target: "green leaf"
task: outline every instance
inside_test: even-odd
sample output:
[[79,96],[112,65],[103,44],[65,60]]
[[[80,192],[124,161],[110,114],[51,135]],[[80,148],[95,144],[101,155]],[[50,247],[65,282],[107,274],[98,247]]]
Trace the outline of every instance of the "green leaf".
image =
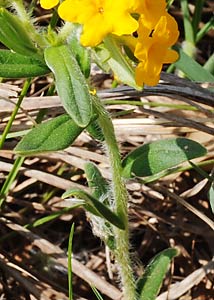
[[[97,167],[94,163],[90,162],[86,163],[84,167],[87,180],[87,181],[92,193],[92,196],[97,199],[102,203],[109,207],[110,194],[110,190],[109,185],[106,179],[103,177],[101,173]],[[99,222],[99,230],[103,233],[103,237],[100,237],[104,240],[106,245],[113,251],[115,250],[116,244],[115,237],[113,234],[113,229],[111,224],[105,220],[104,222]],[[91,216],[92,222],[93,224],[93,216]]]
[[85,127],[89,124],[92,115],[92,111],[91,96],[89,92],[89,88],[73,53],[69,45],[62,45],[57,47],[52,47],[45,49],[45,59],[48,66],[54,74],[56,81],[56,87],[61,100],[64,107],[66,111],[77,124],[81,127]]
[[213,183],[212,183],[210,188],[208,192],[208,196],[209,200],[212,213],[214,213],[214,188]]
[[84,168],[88,184],[92,192],[93,197],[97,198],[95,199],[101,199],[102,197],[103,201],[104,201],[108,194],[109,188],[108,182],[105,179],[97,167],[94,163],[89,162],[85,164]]
[[[115,39],[110,36],[109,36],[104,39],[104,47],[108,50],[109,54],[109,57],[107,61],[106,61],[116,76],[117,80],[118,79],[125,84],[126,84],[135,88],[136,89],[142,89],[142,87],[140,87],[136,84],[135,79],[135,74],[134,69],[131,64],[128,60],[127,58],[122,52],[119,46],[116,42]],[[97,49],[101,50],[97,54],[102,55],[101,47]],[[104,52],[105,54],[105,49]]]
[[209,31],[213,29],[214,27],[214,14],[203,26],[197,33],[196,38],[196,44],[198,44],[201,40],[208,32]]
[[146,268],[144,272],[143,277],[138,280],[137,285],[137,291],[139,295],[138,299],[141,300],[155,300],[157,295],[158,295],[160,289],[166,273],[168,271],[170,263],[173,257],[174,257],[180,254],[179,253],[178,249],[174,248],[170,248],[164,250],[155,256]]
[[122,163],[123,169],[123,176],[127,178],[131,178],[135,175],[141,177],[150,176],[156,174],[169,168],[171,168],[185,161],[193,159],[202,156],[206,154],[206,149],[201,145],[195,141],[184,138],[175,138],[171,139],[165,139],[152,142],[139,147],[133,151],[128,154],[125,158]]
[[203,82],[214,82],[214,77],[209,71],[204,68],[193,59],[183,52],[181,48],[175,47],[174,47],[179,53],[180,57],[178,61],[176,63],[175,61],[175,66],[184,73],[185,73],[188,78],[194,81]]
[[31,224],[29,226],[36,227],[40,226],[46,223],[54,220],[65,214],[66,214],[70,213],[71,210],[78,207],[82,205],[82,203],[77,203],[72,206],[66,207],[49,215],[38,219]]
[[70,146],[83,130],[84,128],[77,126],[76,124],[68,115],[64,114],[49,121],[43,122],[45,123],[40,124],[31,130],[18,144],[15,149],[15,152],[22,155],[27,155],[44,152],[62,150]]
[[86,78],[88,78],[90,74],[90,59],[89,50],[81,45],[77,36],[78,36],[79,25],[78,27],[73,29],[70,36],[69,37],[68,42],[79,65],[81,70],[85,77]]
[[67,191],[62,195],[62,199],[73,196],[74,197],[85,200],[86,204],[89,205],[90,212],[101,217],[105,219],[115,226],[123,230],[125,229],[125,226],[122,220],[104,204],[92,196],[84,191],[77,189],[71,189]]
[[208,59],[204,65],[204,69],[205,69],[209,72],[214,76],[214,52],[213,52]]
[[26,28],[20,19],[16,16],[11,13],[6,9],[2,7],[0,9],[0,42],[10,49],[18,53],[25,55],[35,55],[38,51],[33,43],[30,38],[26,29]]
[[0,50],[0,77],[7,78],[17,78],[30,77],[41,76],[50,73],[50,71],[46,64],[40,60],[32,56],[26,56],[12,52],[9,50]]

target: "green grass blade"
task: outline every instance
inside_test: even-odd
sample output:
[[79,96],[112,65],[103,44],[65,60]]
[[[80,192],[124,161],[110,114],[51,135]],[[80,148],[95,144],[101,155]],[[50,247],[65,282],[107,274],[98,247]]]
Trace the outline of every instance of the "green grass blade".
[[0,144],[0,148],[1,150],[3,146],[8,133],[9,133],[10,130],[17,114],[24,98],[26,95],[29,88],[31,84],[31,78],[28,78],[25,82],[19,97],[15,107],[6,126],[1,137]]
[[204,0],[196,0],[195,3],[195,9],[194,14],[192,20],[192,25],[194,33],[194,36],[196,36],[198,30],[199,24],[201,20],[201,17],[204,4]]
[[32,223],[34,224],[30,225],[33,227],[37,227],[42,225],[48,222],[52,221],[61,216],[69,212],[73,209],[82,205],[81,203],[79,204],[75,204],[69,207],[66,207],[62,209],[59,211],[53,213],[47,216],[43,217],[39,219]]
[[74,224],[73,222],[71,229],[69,237],[68,248],[68,280],[69,296],[69,300],[73,300],[73,296],[72,281],[72,246],[74,231]]
[[214,75],[214,52],[209,58],[205,64],[204,65],[204,69],[206,69],[208,71],[213,75]]
[[104,300],[100,293],[99,292],[96,288],[96,287],[91,285],[91,288],[95,295],[98,300]]
[[210,20],[199,30],[196,36],[196,43],[198,43],[210,29],[214,28],[214,16],[212,16]]
[[210,188],[208,192],[208,196],[209,200],[212,213],[214,214],[214,191],[213,182],[211,186],[210,187]]
[[206,178],[207,179],[212,183],[214,179],[214,177],[209,175],[209,174],[206,173],[203,169],[192,162],[190,161],[188,161],[188,162],[196,172],[202,176],[202,178]]
[[15,161],[13,165],[13,167],[6,179],[0,191],[0,208],[4,202],[6,196],[10,188],[16,177],[18,172],[19,172],[20,168],[24,161],[25,157],[18,157]]
[[186,0],[181,0],[181,7],[183,15],[184,30],[185,34],[185,41],[193,44],[193,46],[195,42],[194,35],[193,27],[189,11],[188,5],[188,1]]
[[199,64],[193,59],[186,54],[184,52],[181,48],[177,48],[176,46],[176,49],[179,53],[180,57],[178,61],[176,63],[175,61],[175,66],[184,73],[185,73],[188,78],[194,81],[201,82],[214,82],[214,76],[208,71]]

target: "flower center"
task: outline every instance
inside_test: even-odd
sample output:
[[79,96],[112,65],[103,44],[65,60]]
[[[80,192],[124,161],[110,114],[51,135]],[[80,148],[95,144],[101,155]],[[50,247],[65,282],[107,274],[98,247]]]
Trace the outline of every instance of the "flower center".
[[154,30],[153,28],[149,35],[149,37],[152,37],[154,32]]
[[99,7],[98,10],[99,13],[102,14],[104,13],[104,11],[103,7]]

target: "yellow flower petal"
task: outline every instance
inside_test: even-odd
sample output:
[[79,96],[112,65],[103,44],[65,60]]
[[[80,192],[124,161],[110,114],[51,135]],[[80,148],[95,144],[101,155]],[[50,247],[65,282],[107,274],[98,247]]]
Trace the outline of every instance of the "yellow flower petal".
[[145,57],[146,59],[141,61],[137,67],[136,70],[136,80],[137,84],[142,85],[144,83],[148,85],[153,86],[157,84],[159,80],[162,67],[163,61],[166,55],[167,49],[163,48],[158,48],[154,46],[156,45],[152,45],[147,53],[145,53]]
[[59,2],[59,0],[40,0],[40,4],[42,8],[46,9],[50,9],[56,6]]
[[119,18],[120,18],[120,22],[114,22],[113,27],[112,25],[113,29],[112,33],[119,36],[126,34],[132,34],[138,27],[138,23],[134,18],[129,15],[131,14],[125,13],[119,16],[116,17]]
[[93,15],[97,14],[97,9],[96,5],[91,5],[92,0],[64,0],[60,5],[58,9],[58,13],[60,17],[64,20],[71,22],[83,24],[83,23],[86,19],[87,21],[91,19]]
[[143,86],[141,85],[146,84],[150,86],[154,86],[158,84],[160,78],[160,74],[162,66],[163,65],[156,65],[154,69],[153,70],[149,64],[145,64],[141,62],[136,68],[135,72],[135,76],[136,82],[139,86]]
[[168,49],[163,60],[165,64],[173,63],[174,62],[179,59],[179,54],[174,50]]
[[166,1],[164,0],[140,0],[142,1],[138,1],[138,4],[136,8],[135,8],[137,13],[141,14],[141,18],[143,18],[145,24],[146,21],[148,25],[149,23],[149,26],[153,26],[157,23],[159,19],[166,11]]
[[[162,67],[163,63],[171,63],[178,59],[178,54],[173,50],[168,49],[177,41],[179,34],[178,27],[176,21],[165,10],[154,25],[154,19],[151,14],[151,20],[153,21],[149,20],[149,15],[145,16],[145,15],[140,16],[137,42],[134,54],[139,61],[139,63],[136,69],[136,81],[138,85],[143,85],[144,83],[152,86],[157,84],[159,80]],[[155,0],[151,0],[151,4],[152,2]]]
[[[80,40],[82,45],[85,46],[89,46],[93,47],[99,44],[111,30],[112,28],[111,24],[110,24],[106,21],[104,24],[104,18],[99,16],[95,16],[95,17],[85,24]],[[94,29],[97,24],[100,24],[99,28],[95,35]]]
[[138,27],[138,22],[130,15],[134,10],[135,0],[66,0],[59,6],[58,13],[61,18],[67,21],[78,23],[83,25],[83,34],[81,40],[82,44],[86,46],[94,46],[99,44],[107,34],[112,33],[119,36],[126,34],[132,34]]

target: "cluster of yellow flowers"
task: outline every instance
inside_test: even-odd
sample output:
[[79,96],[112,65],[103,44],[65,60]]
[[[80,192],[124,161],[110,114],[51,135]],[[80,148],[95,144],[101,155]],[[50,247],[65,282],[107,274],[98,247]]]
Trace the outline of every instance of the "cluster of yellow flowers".
[[109,34],[113,34],[119,36],[127,37],[127,44],[133,49],[134,56],[140,61],[136,68],[136,83],[140,86],[144,84],[152,86],[158,84],[163,63],[172,63],[178,59],[178,55],[176,51],[170,49],[171,46],[176,43],[179,33],[176,21],[166,10],[166,0],[65,0],[60,5],[58,0],[41,0],[40,3],[44,9],[49,9],[59,4],[58,8],[58,14],[64,20],[71,22],[78,23],[83,25],[83,29],[81,37],[81,45],[93,47],[101,43],[104,38]]

